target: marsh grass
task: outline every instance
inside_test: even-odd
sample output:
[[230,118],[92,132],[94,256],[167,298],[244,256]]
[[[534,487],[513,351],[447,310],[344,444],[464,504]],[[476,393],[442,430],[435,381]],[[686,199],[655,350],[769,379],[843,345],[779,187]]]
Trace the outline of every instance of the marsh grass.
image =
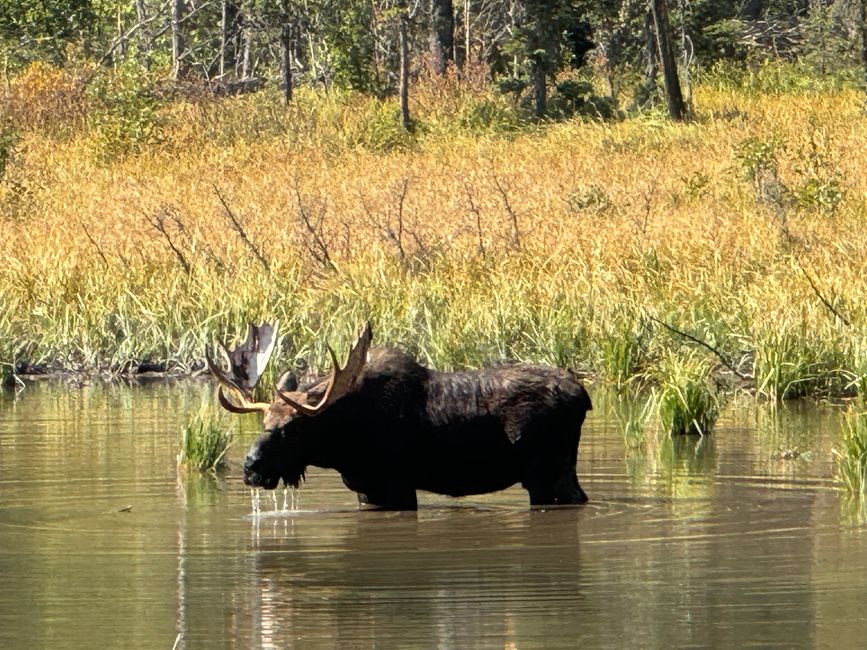
[[628,390],[624,391],[618,390],[612,401],[612,411],[620,429],[625,442],[629,449],[639,449],[648,445],[648,436],[652,435],[651,424],[654,414],[654,401],[643,394]]
[[0,387],[11,387],[15,385],[16,379],[13,366],[10,364],[0,363]]
[[598,348],[597,365],[604,379],[618,390],[622,390],[633,380],[640,376],[647,362],[647,352],[644,328],[638,323],[628,318],[614,316],[596,340]]
[[867,411],[852,407],[848,410],[844,416],[841,445],[833,451],[837,461],[837,471],[839,479],[848,493],[863,498],[867,495]]
[[682,353],[668,352],[654,370],[654,378],[657,383],[652,392],[652,400],[663,430],[672,435],[683,435],[692,434],[704,436],[712,432],[723,405],[723,398],[719,387],[715,382],[711,374],[711,364],[706,358],[695,352]]
[[223,468],[226,464],[225,456],[232,443],[234,437],[226,417],[212,408],[203,405],[198,412],[194,414],[184,426],[181,432],[180,450],[178,456],[178,465],[196,470],[202,473],[215,472]]
[[[860,93],[838,88],[808,94],[758,93],[752,87],[707,82],[695,88],[698,117],[680,126],[651,113],[611,122],[572,120],[527,124],[483,84],[424,82],[415,87],[417,130],[396,134],[393,104],[338,91],[326,95],[304,88],[288,108],[272,90],[241,97],[139,101],[139,87],[121,77],[106,99],[75,95],[76,79],[41,65],[13,80],[0,104],[16,121],[15,146],[0,184],[0,363],[102,373],[132,372],[144,362],[184,374],[202,368],[204,343],[243,332],[247,322],[280,318],[283,333],[274,370],[305,360],[314,369],[328,368],[327,344],[344,351],[363,321],[372,319],[377,343],[402,346],[439,369],[474,367],[505,360],[545,362],[597,375],[622,390],[646,378],[672,342],[670,333],[643,325],[643,313],[668,314],[679,328],[706,337],[734,359],[754,360],[757,392],[774,399],[863,391],[863,356],[867,290],[861,274],[867,254],[867,132]],[[813,179],[833,181],[844,189],[834,201],[784,201],[777,209],[760,200],[744,170],[772,165],[780,183],[794,189]],[[798,265],[808,270],[852,326],[844,328],[822,304]],[[754,143],[776,143],[772,157]]]

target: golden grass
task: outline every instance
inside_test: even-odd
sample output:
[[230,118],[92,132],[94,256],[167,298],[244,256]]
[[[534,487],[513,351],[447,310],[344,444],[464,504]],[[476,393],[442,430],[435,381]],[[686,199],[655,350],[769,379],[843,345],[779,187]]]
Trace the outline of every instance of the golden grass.
[[[205,103],[177,102],[161,109],[160,143],[108,163],[96,155],[93,131],[61,136],[36,128],[23,130],[0,188],[0,255],[0,362],[117,371],[147,360],[186,370],[200,363],[204,341],[218,334],[241,333],[245,321],[279,316],[293,340],[280,354],[323,360],[326,339],[341,346],[367,316],[373,318],[378,341],[405,345],[439,367],[477,365],[496,357],[534,359],[585,369],[621,382],[645,369],[666,350],[686,343],[644,318],[647,312],[710,343],[756,379],[756,386],[773,398],[841,390],[867,374],[865,313],[867,242],[867,123],[858,92],[759,95],[709,85],[696,88],[697,120],[677,126],[652,113],[615,123],[575,122],[475,131],[455,123],[482,101],[505,111],[504,102],[479,91],[418,90],[419,133],[411,137],[392,131],[393,106],[342,94],[325,98],[303,91],[288,110],[269,94]],[[775,203],[764,187],[744,178],[743,142],[778,142],[772,179],[786,188]],[[831,207],[811,201],[807,186],[838,192],[843,199]],[[243,227],[243,236],[232,227],[217,192]],[[822,303],[809,278],[848,324]],[[444,97],[455,104],[450,112],[424,107],[441,105]]]

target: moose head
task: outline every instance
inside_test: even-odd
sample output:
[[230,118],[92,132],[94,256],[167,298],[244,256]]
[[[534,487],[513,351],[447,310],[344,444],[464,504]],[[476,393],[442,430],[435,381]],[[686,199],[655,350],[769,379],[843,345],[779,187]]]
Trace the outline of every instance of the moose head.
[[218,400],[222,407],[233,413],[239,414],[263,412],[265,433],[251,448],[246,457],[243,469],[245,483],[251,487],[276,488],[281,479],[288,485],[297,486],[303,478],[309,457],[304,431],[336,402],[355,387],[365,366],[372,338],[371,326],[368,322],[349,353],[347,362],[341,367],[333,350],[328,346],[333,365],[329,378],[314,382],[301,391],[291,371],[284,372],[275,385],[273,401],[269,403],[255,401],[253,393],[269,362],[277,342],[278,326],[277,321],[258,326],[250,324],[244,341],[230,350],[223,344],[218,344],[228,367],[228,373],[215,363],[207,349],[205,357],[209,368],[219,383]]

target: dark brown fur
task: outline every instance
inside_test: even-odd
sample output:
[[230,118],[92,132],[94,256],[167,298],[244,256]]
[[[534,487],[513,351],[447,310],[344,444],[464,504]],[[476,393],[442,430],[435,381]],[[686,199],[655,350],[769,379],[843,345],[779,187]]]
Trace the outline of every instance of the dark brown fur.
[[[583,503],[587,500],[575,472],[581,425],[592,404],[581,382],[569,371],[543,366],[516,365],[465,372],[438,372],[425,368],[404,352],[383,348],[375,348],[355,388],[316,416],[301,416],[278,398],[265,416],[266,434],[252,447],[245,463],[245,481],[250,485],[275,488],[281,478],[288,484],[298,484],[309,465],[338,470],[347,486],[358,493],[360,502],[388,508],[415,509],[417,489],[454,496],[491,493],[519,482],[528,490],[531,504]],[[297,398],[315,402],[324,391],[325,379],[319,379],[292,393]]]

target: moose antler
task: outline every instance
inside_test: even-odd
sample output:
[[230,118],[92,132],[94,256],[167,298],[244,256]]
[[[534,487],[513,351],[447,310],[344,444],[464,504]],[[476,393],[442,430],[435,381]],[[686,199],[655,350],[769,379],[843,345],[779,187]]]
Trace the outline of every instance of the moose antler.
[[300,414],[310,416],[315,415],[352,389],[356,383],[365,365],[372,338],[372,330],[370,322],[368,321],[355,344],[350,351],[345,367],[340,368],[336,355],[329,345],[328,350],[333,362],[333,369],[324,394],[319,403],[313,406],[300,403],[294,400],[283,390],[277,390],[277,395]]
[[[248,413],[267,410],[271,404],[254,401],[252,392],[262,375],[272,355],[277,340],[278,322],[272,324],[266,323],[260,326],[249,324],[246,339],[230,351],[221,342],[219,344],[230,370],[230,376],[225,373],[212,359],[206,347],[205,355],[208,367],[221,385],[218,394],[219,403],[227,410],[234,413]],[[228,400],[222,389],[227,387],[238,399],[241,406],[237,406]]]

